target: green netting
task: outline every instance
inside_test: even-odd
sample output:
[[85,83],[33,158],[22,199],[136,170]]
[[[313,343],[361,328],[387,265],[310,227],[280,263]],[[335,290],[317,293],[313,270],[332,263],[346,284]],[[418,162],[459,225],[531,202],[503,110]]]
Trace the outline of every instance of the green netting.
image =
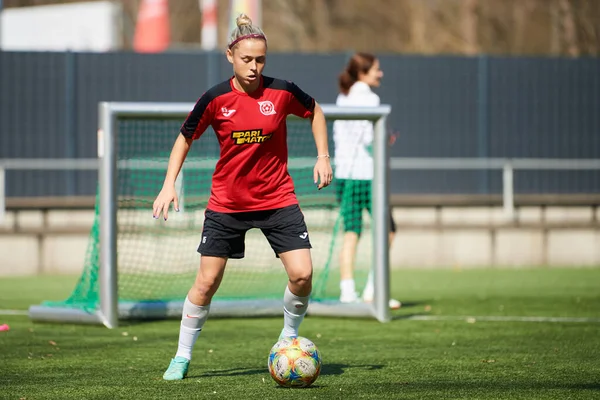
[[[118,226],[117,247],[119,301],[138,302],[183,300],[193,281],[199,266],[200,256],[196,251],[201,235],[204,212],[210,192],[212,173],[219,154],[219,146],[213,131],[207,131],[192,147],[180,175],[181,191],[180,195],[181,213],[171,212],[168,222],[153,219],[151,210],[154,199],[162,186],[170,150],[181,123],[181,119],[121,119],[117,121],[118,143]],[[340,202],[357,202],[353,186],[345,184],[343,189],[337,181],[331,187],[318,191],[313,182],[313,170],[315,162],[315,146],[309,123],[305,121],[290,121],[288,134],[289,168],[310,233],[314,271],[314,300],[339,298],[339,255],[344,226],[340,213]],[[230,260],[223,281],[214,299],[281,299],[287,278],[280,260],[276,258],[261,231],[256,229],[248,232],[246,239],[246,257],[241,260]],[[99,210],[96,206],[96,216],[90,235],[88,249],[82,275],[71,296],[63,302],[45,304],[57,306],[69,306],[91,310],[99,306],[98,276],[99,260]],[[371,237],[369,219],[363,211],[350,216],[363,221],[362,236],[356,258],[356,278],[358,289],[364,284],[371,262]]]

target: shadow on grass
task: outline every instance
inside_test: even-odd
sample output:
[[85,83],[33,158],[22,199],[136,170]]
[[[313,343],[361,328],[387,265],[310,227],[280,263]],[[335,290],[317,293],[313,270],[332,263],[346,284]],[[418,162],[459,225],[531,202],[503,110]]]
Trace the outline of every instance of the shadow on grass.
[[[247,376],[250,375],[262,375],[268,372],[266,368],[236,368],[208,371],[200,374],[188,375],[188,378],[217,377]],[[333,363],[328,363],[323,365],[320,374],[321,376],[332,375],[338,376],[343,374],[347,369],[360,369],[370,371],[380,370],[385,367],[382,365],[356,365]]]
[[384,365],[373,365],[365,364],[359,365],[341,364],[333,363],[329,363],[322,366],[321,375],[342,375],[346,370],[351,369],[360,369],[368,371],[372,371],[384,369]]
[[408,302],[402,301],[401,304],[401,309],[402,309],[419,306],[427,304],[431,304],[431,302],[418,301],[414,302]]
[[191,374],[186,377],[189,379],[193,378],[218,377],[227,377],[240,376],[259,375],[264,374],[269,371],[265,368],[231,368],[229,369],[215,370],[209,371],[199,374]]

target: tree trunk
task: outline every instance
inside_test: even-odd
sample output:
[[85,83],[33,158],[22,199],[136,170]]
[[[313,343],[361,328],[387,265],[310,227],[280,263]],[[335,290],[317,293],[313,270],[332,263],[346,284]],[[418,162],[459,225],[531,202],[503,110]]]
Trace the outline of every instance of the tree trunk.
[[526,52],[526,40],[527,26],[532,12],[535,8],[535,2],[531,0],[517,0],[513,7],[514,31],[513,49],[512,50],[513,53],[522,54]]
[[411,48],[413,52],[427,53],[428,45],[426,35],[426,31],[427,27],[425,23],[425,7],[420,0],[410,0],[410,33],[412,45]]
[[575,57],[579,56],[580,52],[577,35],[574,17],[571,5],[569,0],[559,0],[560,7],[562,16],[562,22],[564,37],[566,44],[566,50],[568,55]]
[[315,8],[314,9],[316,33],[316,50],[321,51],[327,51],[330,47],[331,32],[330,31],[330,23],[329,8],[326,0],[316,0]]
[[551,23],[551,36],[550,51],[552,55],[557,55],[561,54],[562,50],[561,38],[562,34],[561,35],[562,30],[561,26],[560,9],[557,0],[553,0],[550,5]]
[[479,0],[464,0],[462,3],[462,30],[465,43],[464,52],[471,55],[476,54],[480,51],[478,33],[479,5]]

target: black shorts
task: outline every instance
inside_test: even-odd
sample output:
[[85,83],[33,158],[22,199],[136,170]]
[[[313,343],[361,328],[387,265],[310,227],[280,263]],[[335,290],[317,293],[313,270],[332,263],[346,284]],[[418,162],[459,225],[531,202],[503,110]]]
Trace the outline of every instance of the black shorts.
[[222,213],[213,211],[209,209],[206,210],[202,236],[198,251],[201,255],[239,259],[244,258],[245,248],[245,236],[247,231],[253,228],[261,229],[274,252],[276,257],[281,253],[288,251],[300,249],[310,249],[311,246],[303,214],[298,205],[294,205],[283,208],[263,211],[233,213]]

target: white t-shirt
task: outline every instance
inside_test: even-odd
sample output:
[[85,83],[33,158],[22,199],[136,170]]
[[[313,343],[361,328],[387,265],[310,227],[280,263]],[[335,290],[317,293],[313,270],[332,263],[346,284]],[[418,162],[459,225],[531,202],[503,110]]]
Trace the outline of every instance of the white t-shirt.
[[[336,120],[333,126],[334,135],[335,155],[334,163],[335,167],[335,177],[339,179],[373,180],[373,166],[372,149],[374,129],[371,121],[358,121]],[[350,89],[347,95],[339,94],[336,101],[336,106],[347,107],[375,107],[380,105],[380,97],[372,91],[368,84],[361,82],[356,82]]]

